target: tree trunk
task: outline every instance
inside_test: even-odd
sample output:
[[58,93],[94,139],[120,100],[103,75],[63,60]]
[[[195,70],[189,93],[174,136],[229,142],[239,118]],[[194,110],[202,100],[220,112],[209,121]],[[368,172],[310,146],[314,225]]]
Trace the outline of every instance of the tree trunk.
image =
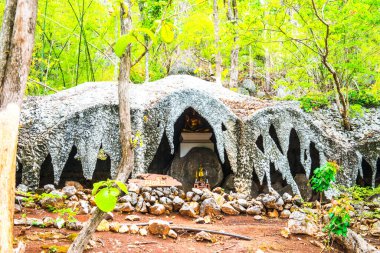
[[10,50],[11,40],[13,32],[15,15],[16,14],[17,0],[8,0],[5,8],[3,20],[1,33],[0,36],[0,85],[2,85],[6,66]]
[[231,88],[235,88],[237,87],[238,79],[238,64],[239,46],[237,45],[238,37],[236,30],[237,28],[237,21],[238,17],[237,6],[236,0],[228,0],[228,4],[227,17],[229,21],[233,24],[234,29],[233,34],[234,32],[233,43],[233,47],[231,51],[230,62],[231,60],[230,67],[230,76],[229,87]]
[[8,253],[13,251],[13,222],[14,206],[15,176],[17,146],[18,130],[21,104],[24,93],[29,72],[34,42],[34,34],[36,21],[37,5],[37,0],[8,0],[5,10],[4,18],[0,40],[0,46],[1,50],[0,55],[0,188],[4,194],[3,199],[0,203],[0,253]]
[[252,80],[254,72],[254,65],[252,51],[252,47],[250,44],[249,49],[249,79],[251,79]]
[[[130,82],[129,80],[131,64],[130,59],[130,44],[122,57],[120,62],[118,84],[119,109],[120,131],[120,137],[122,153],[122,157],[115,180],[126,182],[133,169],[133,151],[130,145],[131,133],[131,121],[129,97]],[[85,223],[83,228],[68,250],[68,253],[79,253],[83,252],[90,239],[97,227],[104,217],[105,213],[97,208],[90,219]],[[121,34],[127,34],[131,29],[132,24],[131,17],[131,4],[130,0],[125,0],[124,3],[127,8],[125,10],[122,3],[120,12],[121,22]]]
[[213,0],[213,16],[214,28],[215,44],[215,48],[216,52],[215,57],[215,78],[216,84],[221,85],[222,85],[221,79],[222,67],[222,61],[219,42],[220,41],[219,28],[218,6],[218,0]]

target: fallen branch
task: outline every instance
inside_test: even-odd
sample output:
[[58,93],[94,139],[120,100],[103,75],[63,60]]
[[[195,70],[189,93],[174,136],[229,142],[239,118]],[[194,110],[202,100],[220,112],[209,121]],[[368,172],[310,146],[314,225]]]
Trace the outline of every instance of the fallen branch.
[[[125,225],[129,226],[133,225],[140,226],[147,226],[150,224],[148,223],[132,223],[130,224],[125,224]],[[173,224],[173,222],[172,221],[168,221],[169,224]],[[124,223],[122,224],[124,225]]]
[[217,234],[229,236],[237,238],[244,240],[249,240],[247,241],[253,240],[249,237],[248,237],[236,234],[219,231],[213,230],[204,229],[200,228],[185,227],[179,226],[171,226],[171,229],[176,230],[184,230],[196,232],[200,232],[202,231],[214,234]]

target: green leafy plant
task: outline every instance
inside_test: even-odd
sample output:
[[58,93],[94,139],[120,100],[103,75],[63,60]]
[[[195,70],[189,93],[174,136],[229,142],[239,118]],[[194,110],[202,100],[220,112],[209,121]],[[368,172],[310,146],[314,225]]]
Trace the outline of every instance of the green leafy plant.
[[364,110],[362,105],[358,104],[352,104],[351,106],[350,104],[349,114],[351,118],[356,118],[363,117],[364,115]]
[[327,107],[331,104],[330,103],[328,99],[325,95],[321,94],[310,94],[299,98],[300,104],[301,109],[302,109],[306,112],[310,112],[317,109]]
[[347,236],[348,227],[350,226],[350,219],[349,210],[352,210],[352,206],[350,204],[350,200],[346,197],[345,197],[338,200],[333,200],[332,202],[333,206],[329,211],[329,216],[330,220],[328,224],[325,226],[324,231],[328,231],[329,237],[332,234],[345,237]]
[[315,191],[319,193],[322,193],[327,190],[331,187],[332,182],[335,182],[336,178],[335,177],[339,167],[335,162],[328,162],[324,165],[314,170],[314,174],[312,178],[310,180],[311,188]]
[[360,91],[356,90],[351,90],[348,95],[350,103],[353,104],[357,104],[366,107],[371,107],[380,106],[380,101],[379,94],[374,94],[376,93],[365,89],[361,89]]
[[78,220],[75,217],[75,216],[77,213],[77,211],[72,209],[73,208],[64,208],[55,210],[54,209],[54,213],[58,213],[59,215],[62,219],[66,219],[70,222],[75,222]]
[[117,198],[120,194],[120,190],[127,194],[128,194],[127,186],[122,182],[121,181],[113,180],[109,180],[109,179],[106,181],[102,181],[98,182],[93,185],[92,195],[95,196],[95,202],[97,206],[101,211],[106,212],[112,211],[115,207],[116,206]]

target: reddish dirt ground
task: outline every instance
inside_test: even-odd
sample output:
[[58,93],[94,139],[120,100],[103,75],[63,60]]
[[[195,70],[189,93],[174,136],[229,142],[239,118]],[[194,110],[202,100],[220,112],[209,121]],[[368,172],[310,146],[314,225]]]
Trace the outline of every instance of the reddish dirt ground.
[[[137,222],[124,221],[126,214],[115,213],[114,220],[128,224],[146,222],[152,219],[160,219],[170,221],[175,225],[184,225],[198,228],[202,228],[229,232],[251,237],[252,241],[246,241],[233,238],[226,236],[216,236],[218,242],[212,243],[194,241],[194,233],[178,232],[178,236],[177,240],[169,238],[165,239],[151,235],[145,236],[107,232],[96,232],[95,236],[101,243],[96,247],[85,252],[109,253],[138,252],[148,253],[175,252],[187,253],[200,252],[221,252],[225,253],[240,252],[251,252],[255,253],[258,248],[266,252],[300,252],[317,253],[321,252],[321,248],[314,245],[310,242],[316,239],[308,236],[292,236],[288,239],[281,236],[280,231],[286,224],[286,220],[276,219],[272,219],[256,221],[250,216],[226,216],[221,220],[217,220],[212,224],[196,224],[190,219],[183,217],[176,213],[171,216],[162,216],[158,217],[154,215],[134,213],[142,218]],[[30,253],[41,252],[43,245],[69,245],[70,241],[66,239],[50,239],[42,240],[33,235],[41,232],[49,232],[53,231],[67,235],[72,234],[74,231],[63,229],[59,230],[54,228],[36,228],[34,227],[27,229],[21,226],[16,226],[14,232],[14,236],[26,239],[27,248],[26,252]],[[30,218],[56,217],[58,215],[41,210],[35,210],[29,209],[26,216]],[[88,219],[89,215],[77,215],[77,220],[84,221]],[[21,218],[21,214],[16,214],[14,218]]]

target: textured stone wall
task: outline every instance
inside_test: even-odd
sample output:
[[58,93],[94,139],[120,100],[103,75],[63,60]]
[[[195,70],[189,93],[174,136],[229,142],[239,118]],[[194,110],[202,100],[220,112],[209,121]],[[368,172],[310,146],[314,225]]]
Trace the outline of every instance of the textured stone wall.
[[[346,185],[354,184],[358,174],[363,175],[361,166],[362,157],[366,157],[373,168],[373,184],[375,179],[376,169],[376,162],[379,157],[380,131],[376,132],[380,122],[378,109],[372,112],[376,120],[367,125],[374,125],[371,138],[360,136],[355,138],[360,127],[348,134],[334,125],[339,119],[331,109],[323,113],[306,114],[300,109],[297,102],[284,102],[264,101],[238,94],[222,87],[190,76],[171,76],[158,81],[141,85],[134,85],[130,93],[132,112],[132,129],[135,134],[138,130],[142,135],[144,145],[135,149],[135,165],[133,174],[146,173],[163,137],[167,138],[172,155],[175,150],[175,124],[185,110],[190,107],[196,110],[211,126],[215,137],[216,151],[223,164],[227,159],[235,178],[235,188],[239,191],[250,192],[254,172],[261,183],[266,179],[267,186],[271,188],[270,163],[274,164],[275,170],[279,171],[294,193],[299,193],[299,189],[292,175],[292,170],[287,157],[291,130],[296,131],[300,144],[300,161],[307,177],[311,174],[312,155],[310,151],[312,145],[318,151],[321,165],[328,160],[335,160],[341,163],[343,168],[339,173],[338,181]],[[54,173],[54,180],[57,185],[74,144],[77,149],[77,158],[81,161],[84,177],[88,180],[92,179],[97,160],[98,153],[100,146],[111,159],[111,176],[115,175],[120,156],[117,86],[112,82],[84,83],[83,85],[48,96],[28,98],[23,105],[18,154],[18,160],[22,165],[22,182],[32,187],[38,187],[40,178],[40,168],[46,157],[50,154]],[[258,137],[263,144],[258,145]]]

